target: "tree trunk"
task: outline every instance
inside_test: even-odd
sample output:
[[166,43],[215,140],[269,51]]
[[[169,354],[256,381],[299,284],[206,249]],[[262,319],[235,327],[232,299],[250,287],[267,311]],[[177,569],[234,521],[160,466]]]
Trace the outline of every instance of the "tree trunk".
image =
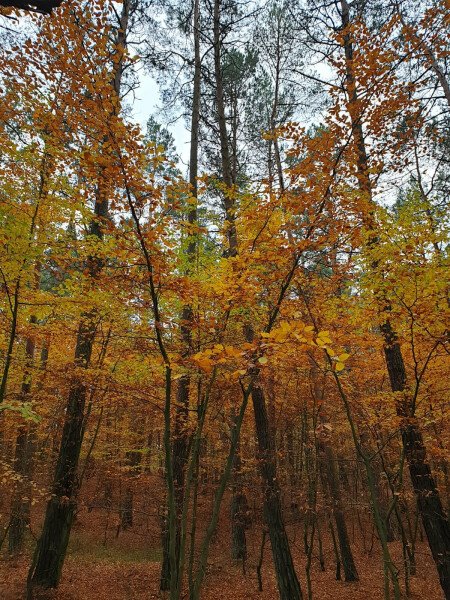
[[33,470],[34,440],[35,432],[34,424],[30,423],[20,427],[16,440],[16,446],[14,464],[15,473],[19,475],[20,479],[15,488],[11,504],[11,516],[10,520],[8,544],[10,553],[15,554],[19,553],[23,550],[25,530],[30,524],[31,497],[32,493],[31,479]]
[[[419,510],[430,548],[438,571],[440,582],[446,598],[450,599],[450,526],[444,511],[438,490],[426,457],[426,450],[422,434],[410,402],[405,398],[399,400],[396,407],[398,416],[402,418],[401,429],[401,434],[411,480],[417,499]],[[400,347],[388,320],[383,327],[383,332],[385,339],[385,355],[392,391],[397,392],[405,392],[406,382],[406,372]]]
[[[180,563],[181,522],[185,497],[185,474],[189,453],[189,436],[187,431],[189,410],[190,382],[190,375],[183,375],[178,381],[174,433],[174,439],[172,447],[176,520],[176,562],[177,566],[176,587],[180,590],[179,573],[185,568]],[[200,0],[194,0],[193,13],[194,59],[194,79],[193,83],[190,146],[189,179],[191,198],[198,199],[198,154],[201,92],[200,16]],[[183,344],[183,358],[188,358],[192,353],[192,330],[194,322],[194,313],[191,305],[187,304],[182,308],[180,332]],[[167,518],[163,522],[163,557],[160,581],[160,589],[165,592],[171,588],[171,584],[175,579],[171,578],[169,548],[169,532],[167,528]],[[196,265],[197,245],[197,234],[190,231],[187,249],[187,275],[193,273]],[[197,207],[194,203],[188,212],[187,218],[189,225],[196,226],[198,218]]]
[[220,0],[215,0],[214,5],[213,26],[214,48],[214,63],[216,90],[216,105],[219,130],[220,143],[222,167],[222,178],[225,185],[224,196],[224,201],[226,216],[226,233],[228,245],[227,251],[227,255],[231,257],[236,256],[237,252],[237,235],[235,223],[235,202],[233,196],[233,184],[231,160],[228,138],[224,99],[222,69],[221,57],[222,51],[222,36],[220,14]]
[[[450,600],[450,526],[443,509],[439,493],[426,458],[426,451],[422,435],[411,403],[406,397],[397,403],[397,415],[403,419],[400,429],[413,488],[417,498],[419,510],[432,554],[446,598]],[[347,69],[347,91],[352,112],[351,117],[353,133],[356,144],[359,185],[361,191],[372,206],[372,188],[369,174],[368,161],[360,115],[355,114],[358,98],[352,62],[353,58],[353,47],[348,29],[350,22],[349,6],[346,0],[341,0],[341,13],[344,32],[344,47]],[[406,383],[406,371],[400,345],[390,322],[387,318],[381,328],[384,340],[384,353],[392,391],[405,393]],[[376,243],[376,238],[370,213],[366,224],[372,233],[370,243]],[[382,310],[388,312],[389,302],[385,298]]]
[[[23,550],[25,528],[30,524],[31,490],[31,483],[34,441],[34,424],[30,422],[21,425],[17,433],[14,463],[14,471],[19,475],[19,480],[15,487],[11,504],[11,516],[9,530],[9,553],[16,554]],[[21,402],[28,402],[31,389],[31,371],[33,364],[35,349],[35,342],[33,336],[29,335],[26,341],[25,353],[26,357],[26,367],[21,388]],[[37,320],[36,316],[30,316],[30,325],[36,324]]]
[[326,435],[320,436],[319,447],[323,456],[322,467],[324,470],[328,489],[332,506],[332,513],[335,521],[339,546],[341,562],[344,572],[345,581],[350,582],[359,580],[357,571],[352,552],[346,524],[345,513],[342,500],[337,465],[337,460],[330,442],[331,441],[324,439]]
[[[64,562],[77,503],[78,479],[77,472],[84,432],[87,390],[82,377],[78,376],[72,380],[69,392],[61,441],[51,492],[51,498],[47,505],[43,528],[35,550],[27,581],[27,596],[32,598],[34,589],[58,587]],[[74,367],[86,369],[89,365],[96,333],[96,314],[91,313],[83,315],[78,329],[74,359]],[[119,99],[130,7],[130,0],[124,0],[117,30],[114,67],[111,82],[113,93]],[[104,187],[103,175],[100,168],[94,211],[96,219],[90,223],[90,234],[101,240],[103,239],[102,223],[108,218],[108,199]],[[95,256],[88,259],[87,267],[91,281],[97,279],[103,267],[103,260]],[[117,106],[113,105],[111,117],[116,114]]]
[[[67,548],[76,505],[76,494],[78,485],[77,474],[77,469],[82,442],[86,388],[82,380],[77,378],[72,384],[69,394],[66,415],[58,458],[51,492],[52,496],[47,505],[46,514],[41,536],[38,542],[28,578],[29,582],[29,595],[36,588],[48,588],[57,587],[59,582]],[[92,320],[86,318],[81,322],[78,332],[75,354],[75,363],[79,366],[86,368],[90,360],[95,333],[95,327]]]
[[236,560],[241,560],[245,562],[247,555],[246,532],[248,524],[248,501],[242,487],[241,461],[239,449],[239,444],[236,449],[233,466],[233,494],[231,502],[231,512],[232,544],[232,558]]
[[279,593],[281,600],[302,600],[302,594],[299,582],[294,567],[288,539],[283,520],[281,502],[281,493],[276,474],[276,469],[273,442],[271,438],[265,398],[262,388],[256,383],[252,393],[252,398],[258,443],[260,467],[264,488],[264,517],[268,528]]

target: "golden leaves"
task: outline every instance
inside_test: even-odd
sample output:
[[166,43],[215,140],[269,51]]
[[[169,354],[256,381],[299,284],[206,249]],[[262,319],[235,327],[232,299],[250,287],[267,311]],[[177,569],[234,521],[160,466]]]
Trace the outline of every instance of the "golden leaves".
[[191,358],[192,362],[200,369],[206,373],[210,373],[216,365],[230,365],[237,359],[242,358],[244,351],[230,345],[216,344],[215,345],[200,352],[195,353]]

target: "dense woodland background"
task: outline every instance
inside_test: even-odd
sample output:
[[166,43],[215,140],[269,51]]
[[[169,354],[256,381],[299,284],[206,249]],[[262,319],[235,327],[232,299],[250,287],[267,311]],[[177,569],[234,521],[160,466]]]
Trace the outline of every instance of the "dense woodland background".
[[[171,598],[351,599],[450,598],[449,370],[450,14],[449,0],[267,0],[121,0],[66,1],[60,2],[0,2],[0,594],[2,598],[118,599]],[[158,84],[162,110],[150,117],[145,131],[136,122],[136,101],[150,75]],[[189,149],[176,147],[170,130],[176,122],[190,133]]]

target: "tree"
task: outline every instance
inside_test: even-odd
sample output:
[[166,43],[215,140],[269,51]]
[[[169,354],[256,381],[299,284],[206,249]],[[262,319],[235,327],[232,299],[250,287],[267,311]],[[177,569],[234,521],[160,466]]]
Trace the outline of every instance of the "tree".
[[[48,503],[43,527],[30,568],[28,580],[28,594],[32,596],[34,588],[56,588],[60,579],[75,511],[78,486],[77,470],[83,438],[87,387],[81,376],[75,374],[68,396],[66,414],[52,488],[52,496]],[[114,120],[117,114],[120,91],[121,74],[125,57],[127,24],[129,16],[130,4],[124,1],[113,56],[113,66],[110,80],[112,84],[110,90],[103,88],[106,97],[99,96],[101,101],[110,103],[109,119]],[[78,328],[74,359],[75,369],[85,370],[90,364],[97,327],[95,309],[83,314]],[[108,191],[105,167],[99,171],[93,217],[89,227],[89,234],[101,243],[104,236],[104,229],[108,216]],[[99,276],[103,267],[103,259],[98,256],[90,255],[86,267],[90,280],[95,281]],[[100,150],[103,154],[108,137],[106,136]],[[107,161],[113,158],[108,152],[104,157]],[[81,33],[75,21],[75,32]],[[105,17],[104,8],[100,7]]]

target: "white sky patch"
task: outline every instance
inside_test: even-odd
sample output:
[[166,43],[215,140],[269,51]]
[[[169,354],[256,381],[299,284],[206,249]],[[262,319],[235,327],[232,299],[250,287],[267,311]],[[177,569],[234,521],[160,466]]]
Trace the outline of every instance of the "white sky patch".
[[186,127],[182,116],[173,122],[168,123],[161,111],[161,100],[157,81],[149,74],[142,72],[139,74],[140,86],[135,92],[135,96],[131,106],[134,121],[140,124],[145,132],[147,121],[152,114],[160,124],[171,132],[174,137],[177,154],[179,155],[183,165],[188,164],[190,148],[190,132]]

